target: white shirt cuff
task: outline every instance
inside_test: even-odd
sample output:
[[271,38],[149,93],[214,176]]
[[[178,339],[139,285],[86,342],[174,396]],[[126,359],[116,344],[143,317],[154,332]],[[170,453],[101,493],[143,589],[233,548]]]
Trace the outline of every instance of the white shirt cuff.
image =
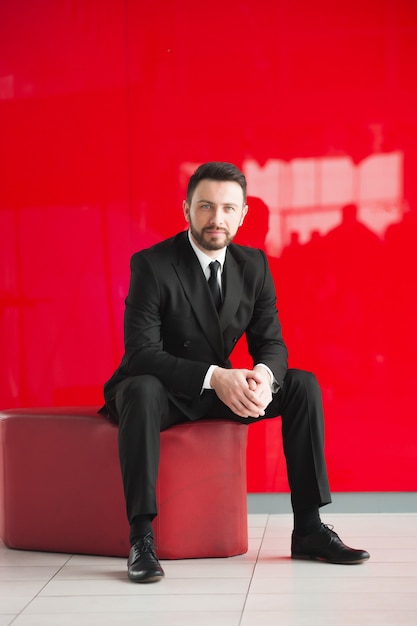
[[206,389],[212,389],[211,384],[211,380],[212,374],[214,370],[217,366],[215,365],[211,365],[207,371],[203,383],[202,391]]

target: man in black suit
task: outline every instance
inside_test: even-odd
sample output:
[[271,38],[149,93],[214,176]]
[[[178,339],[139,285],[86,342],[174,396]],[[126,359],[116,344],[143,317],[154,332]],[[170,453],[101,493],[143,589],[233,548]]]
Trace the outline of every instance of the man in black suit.
[[[367,552],[347,547],[333,530],[321,522],[318,509],[331,501],[323,450],[324,430],[320,388],[312,373],[287,368],[287,352],[277,314],[274,287],[265,254],[260,250],[232,244],[233,238],[247,214],[245,177],[239,169],[230,163],[212,162],[201,165],[190,178],[183,210],[190,229],[132,256],[131,277],[125,312],[125,353],[120,366],[105,386],[106,411],[119,425],[119,451],[130,529],[131,548],[128,563],[128,576],[134,582],[153,582],[165,575],[155,553],[151,522],[157,514],[155,491],[159,459],[160,431],[180,422],[204,418],[225,418],[248,424],[261,419],[281,416],[283,441],[294,516],[291,550],[292,558],[315,559],[336,563],[360,563],[370,558]],[[233,369],[228,358],[244,332],[253,364],[253,369]]]

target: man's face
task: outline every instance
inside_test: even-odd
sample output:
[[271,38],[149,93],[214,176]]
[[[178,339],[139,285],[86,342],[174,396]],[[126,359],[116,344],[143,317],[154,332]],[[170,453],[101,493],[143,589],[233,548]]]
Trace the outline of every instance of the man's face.
[[218,181],[206,179],[199,182],[189,203],[184,200],[183,207],[185,219],[189,224],[192,239],[199,248],[209,256],[215,258],[216,252],[229,244],[233,239],[247,212],[248,208],[244,203],[243,190],[237,182],[229,181]]

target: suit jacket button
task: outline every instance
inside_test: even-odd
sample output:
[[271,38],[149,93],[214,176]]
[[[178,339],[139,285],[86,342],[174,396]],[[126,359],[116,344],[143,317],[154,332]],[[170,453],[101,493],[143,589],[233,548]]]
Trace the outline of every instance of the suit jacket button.
[[187,341],[185,341],[183,345],[184,345],[185,348],[187,348],[190,344],[191,343],[188,339]]

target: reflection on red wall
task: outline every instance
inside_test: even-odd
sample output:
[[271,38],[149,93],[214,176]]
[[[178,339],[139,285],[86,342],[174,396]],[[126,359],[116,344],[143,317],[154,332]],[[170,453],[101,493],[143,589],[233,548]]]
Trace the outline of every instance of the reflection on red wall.
[[[253,0],[212,1],[210,11],[189,0],[124,0],[18,1],[0,4],[0,403],[1,407],[58,404],[100,404],[102,385],[117,364],[123,351],[122,324],[130,254],[184,228],[181,207],[187,176],[201,162],[212,159],[234,161],[247,175],[251,197],[249,215],[236,240],[266,249],[277,287],[278,305],[292,365],[316,371],[322,386],[326,413],[328,463],[332,490],[417,490],[417,436],[414,376],[417,353],[417,298],[415,294],[417,223],[417,80],[417,4],[410,0],[320,1],[269,2],[263,8]],[[282,451],[276,448],[281,422],[277,420],[250,428],[248,456],[249,491],[287,490]],[[235,354],[236,365],[248,364],[244,341]]]

